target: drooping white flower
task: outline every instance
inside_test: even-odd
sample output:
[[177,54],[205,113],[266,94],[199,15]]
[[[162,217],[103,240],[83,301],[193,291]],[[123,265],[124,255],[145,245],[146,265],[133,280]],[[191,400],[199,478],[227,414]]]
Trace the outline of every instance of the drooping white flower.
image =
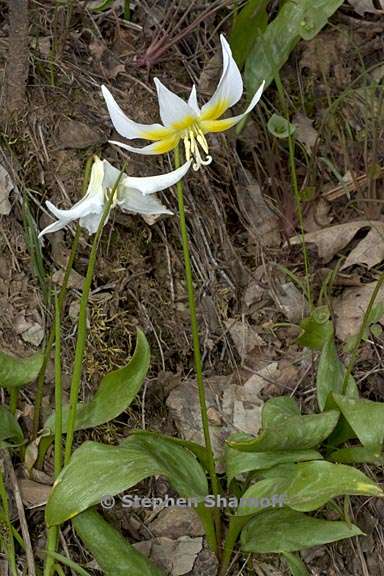
[[[50,201],[46,202],[47,208],[58,219],[40,232],[39,238],[46,234],[60,230],[75,220],[79,220],[80,225],[88,230],[89,234],[94,234],[97,230],[106,204],[108,200],[108,194],[113,188],[120,174],[119,170],[113,167],[110,163],[95,156],[87,191],[83,198],[71,208],[67,210],[57,208]],[[125,174],[122,175],[112,203],[112,207],[119,206],[122,211],[144,215],[173,214],[160,201],[157,197],[152,195],[173,185],[185,175],[190,166],[190,162],[186,162],[183,166],[171,172],[157,176],[145,177],[131,177]]]
[[[243,83],[239,69],[232,55],[230,46],[222,34],[220,38],[222,47],[223,69],[221,77],[215,92],[209,101],[200,108],[198,104],[195,85],[193,86],[187,103],[168,89],[156,77],[155,82],[158,96],[160,115],[163,125],[159,124],[146,125],[137,123],[127,117],[120,108],[107,88],[102,85],[102,92],[105,99],[112,122],[117,132],[127,139],[146,139],[154,142],[141,148],[134,147],[117,141],[111,142],[129,151],[148,155],[161,154],[168,152],[177,146],[181,139],[184,143],[186,160],[194,159],[193,169],[197,170],[202,165],[209,164],[212,160],[205,135],[210,132],[221,132],[234,126],[254,108],[261,97],[264,86],[264,81],[258,89],[244,113],[228,118],[220,119],[224,112],[239,101],[243,93]],[[201,155],[200,147],[205,155],[204,160]]]

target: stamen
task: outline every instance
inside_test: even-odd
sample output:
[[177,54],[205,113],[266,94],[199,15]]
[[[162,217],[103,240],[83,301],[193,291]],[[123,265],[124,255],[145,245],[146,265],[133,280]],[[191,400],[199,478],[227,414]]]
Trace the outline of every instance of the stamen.
[[[184,139],[184,143],[186,158],[189,161],[193,157],[195,161],[192,168],[196,171],[200,168],[201,165],[209,165],[212,161],[212,157],[208,153],[208,144],[204,135],[200,127],[195,123],[192,127],[188,128],[185,134]],[[199,146],[201,147],[207,157],[203,160],[201,156]]]

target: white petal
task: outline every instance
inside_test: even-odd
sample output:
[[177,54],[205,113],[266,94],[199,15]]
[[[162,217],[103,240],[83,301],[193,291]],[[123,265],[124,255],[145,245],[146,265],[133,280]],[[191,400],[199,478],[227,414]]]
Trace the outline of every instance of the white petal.
[[[49,200],[45,203],[50,212],[56,217],[58,221],[53,223],[47,227],[40,233],[40,237],[44,234],[56,231],[64,227],[73,221],[79,219],[82,226],[86,228],[92,233],[94,226],[93,222],[96,216],[100,218],[103,211],[105,200],[105,196],[103,187],[104,171],[104,166],[102,161],[96,156],[91,171],[90,181],[85,196],[72,207],[66,210],[57,208]],[[88,225],[88,216],[92,222]]]
[[156,140],[166,136],[168,131],[164,126],[157,124],[153,124],[149,125],[137,123],[127,117],[116,102],[108,89],[102,85],[101,90],[107,105],[108,111],[110,115],[112,123],[117,132],[123,136],[129,139],[139,138],[144,139]]
[[249,105],[246,110],[242,114],[235,116],[222,119],[214,120],[205,120],[201,121],[201,126],[204,132],[204,133],[215,132],[221,132],[227,130],[231,128],[240,122],[256,105],[260,99],[264,88],[265,83],[264,81],[253,97]]
[[188,100],[188,104],[196,113],[198,116],[200,113],[200,109],[198,104],[197,97],[196,88],[194,84],[193,86]]
[[118,204],[122,211],[141,214],[154,214],[152,215],[161,214],[172,214],[172,212],[165,207],[160,201],[159,199],[154,196],[145,196],[138,190],[131,188],[126,192],[128,192],[123,199],[118,201]]
[[158,78],[154,79],[158,95],[160,114],[161,119],[164,125],[176,129],[182,129],[191,124],[196,115],[193,109],[183,100],[163,85]]
[[[87,229],[90,235],[96,233],[102,216],[103,210],[99,210],[101,211],[97,213],[90,213],[79,219],[79,223],[81,227]],[[105,219],[104,226],[107,222],[108,218]]]
[[123,179],[121,194],[123,194],[123,188],[126,189],[129,197],[130,191],[130,187],[139,190],[142,194],[146,195],[161,191],[175,184],[184,177],[191,165],[191,161],[190,160],[177,169],[168,173],[149,177],[131,177],[127,176]]
[[243,83],[239,69],[234,59],[229,45],[222,34],[220,37],[222,47],[223,61],[223,71],[219,83],[213,96],[201,109],[201,115],[202,119],[217,119],[230,107],[237,103],[241,98],[243,91]]
[[146,155],[152,155],[163,154],[168,152],[177,146],[180,138],[176,135],[169,138],[167,138],[143,147],[134,147],[118,141],[108,141],[111,143],[131,152]]

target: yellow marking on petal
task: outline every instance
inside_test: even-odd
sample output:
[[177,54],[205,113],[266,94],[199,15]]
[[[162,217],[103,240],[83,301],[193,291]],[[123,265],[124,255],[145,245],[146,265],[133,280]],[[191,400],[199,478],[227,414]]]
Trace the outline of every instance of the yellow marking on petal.
[[171,124],[170,128],[174,130],[184,130],[190,128],[196,120],[196,118],[192,116],[188,115],[179,121]]
[[218,99],[214,104],[207,107],[201,114],[200,119],[204,121],[207,120],[215,120],[221,116],[229,107],[229,103],[228,99]]
[[150,129],[141,131],[139,137],[149,140],[153,141],[162,140],[168,138],[173,134],[174,130],[167,128],[162,128],[158,128]]
[[238,120],[231,118],[219,120],[205,120],[201,122],[201,127],[204,133],[213,132],[221,132],[233,127],[233,126],[237,124]]
[[157,153],[162,154],[168,152],[174,148],[175,148],[178,143],[180,138],[177,136],[171,136],[173,137],[161,140],[160,140],[154,144],[153,145],[153,150]]

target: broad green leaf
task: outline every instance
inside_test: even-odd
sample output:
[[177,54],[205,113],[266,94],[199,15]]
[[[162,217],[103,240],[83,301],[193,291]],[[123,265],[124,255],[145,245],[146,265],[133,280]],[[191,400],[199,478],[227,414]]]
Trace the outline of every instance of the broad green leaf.
[[171,437],[166,435],[159,432],[155,432],[143,430],[135,430],[130,434],[137,436],[139,436],[163,439],[170,443],[186,448],[192,452],[197,457],[199,461],[204,467],[207,471],[209,468],[209,460],[208,453],[205,447],[192,441],[182,439],[175,437]]
[[42,353],[37,353],[25,358],[20,358],[0,352],[0,386],[10,388],[22,386],[32,382],[36,379],[40,371],[44,357]]
[[277,16],[268,26],[264,32],[259,35],[246,61],[245,70],[245,81],[249,95],[253,95],[265,79],[267,87],[272,81],[276,74],[288,59],[291,52],[301,37],[307,40],[314,38],[331,16],[343,2],[343,0],[304,0],[287,1],[279,11]]
[[89,552],[93,555],[98,565],[106,576],[162,576],[164,573],[145,557],[136,550],[125,538],[93,509],[90,509],[78,515],[72,522],[76,532]]
[[349,464],[355,464],[368,463],[378,465],[384,465],[384,454],[375,448],[359,446],[349,448],[342,448],[330,454],[329,459],[336,462],[340,463]]
[[[135,352],[127,365],[104,376],[93,398],[88,402],[78,404],[75,427],[76,430],[91,428],[114,419],[128,407],[135,398],[143,383],[149,367],[150,359],[150,351],[148,342],[143,332],[138,329]],[[49,430],[50,434],[54,434],[55,424],[55,417],[53,413],[46,422],[44,428]],[[63,410],[63,432],[66,432],[69,407],[65,406]]]
[[203,500],[208,492],[207,480],[203,469],[190,451],[170,441],[156,437],[134,435],[129,437],[120,446],[109,446],[93,442],[85,442],[73,454],[69,463],[62,471],[55,483],[46,507],[46,521],[49,526],[62,523],[90,507],[99,503],[104,495],[114,496],[132,487],[146,478],[156,475],[164,475],[181,497],[196,497]]
[[355,399],[347,398],[338,394],[333,394],[333,398],[349,425],[355,433],[363,446],[380,450],[384,440],[384,403],[371,401],[364,399]]
[[293,450],[306,450],[316,447],[328,437],[336,426],[339,416],[338,411],[329,411],[321,414],[301,415],[296,413],[296,403],[291,399],[274,398],[265,404],[262,414],[262,429],[260,434],[255,438],[235,440],[227,439],[227,445],[237,450],[248,452],[263,452]]
[[[243,500],[237,511],[237,515],[245,515],[253,513],[259,513],[263,510],[258,501],[267,496],[271,499],[275,495],[284,495],[284,506],[288,507],[301,512],[309,512],[321,507],[334,498],[339,496],[350,495],[375,496],[380,497],[384,495],[378,485],[358,470],[350,466],[323,461],[311,461],[277,466],[263,473],[264,479],[249,487],[242,496]],[[256,504],[251,501],[257,499]]]
[[19,445],[23,443],[24,439],[23,433],[21,428],[17,421],[16,417],[4,406],[0,406],[0,448],[10,447]]
[[323,346],[333,334],[333,329],[332,322],[329,320],[330,314],[329,310],[327,306],[322,306],[315,309],[309,317],[303,319],[300,325],[302,332],[297,339],[298,344],[310,348],[310,349],[321,350]]
[[227,480],[229,484],[236,476],[253,471],[268,469],[274,466],[285,463],[297,462],[315,460],[320,460],[322,457],[320,453],[314,450],[292,450],[269,452],[242,452],[226,446],[225,453]]
[[339,521],[330,521],[312,517],[302,513],[287,509],[266,511],[249,521],[242,531],[241,536],[241,550],[248,553],[275,553],[294,552],[363,534],[358,527]]
[[230,43],[234,57],[239,67],[242,68],[249,53],[252,48],[255,41],[261,32],[265,31],[268,21],[268,16],[266,8],[269,0],[248,0],[248,2],[238,15],[235,20],[230,39]]
[[336,347],[332,334],[324,344],[321,353],[317,373],[316,383],[318,404],[321,411],[325,409],[334,408],[334,402],[331,406],[327,401],[331,392],[340,393],[352,398],[358,398],[358,391],[356,383],[352,376],[349,377],[348,382],[347,389],[343,391],[345,368],[338,358]]
[[282,554],[287,563],[290,570],[292,576],[310,576],[310,575],[304,563],[298,555],[291,552],[286,552]]
[[281,139],[285,139],[294,134],[296,129],[295,125],[290,123],[287,119],[275,113],[269,118],[267,125],[267,127],[270,133],[277,138]]

